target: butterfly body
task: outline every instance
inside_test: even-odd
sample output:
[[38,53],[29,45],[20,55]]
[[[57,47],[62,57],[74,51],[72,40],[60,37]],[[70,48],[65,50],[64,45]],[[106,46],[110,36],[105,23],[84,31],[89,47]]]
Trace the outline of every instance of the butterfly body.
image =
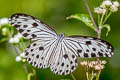
[[26,38],[33,41],[25,50],[25,52],[26,60],[27,60],[29,64],[38,68],[46,68],[50,67],[51,71],[59,75],[66,75],[71,73],[76,69],[78,64],[77,57],[85,58],[100,57],[111,57],[113,54],[114,50],[111,44],[103,40],[91,37],[79,36],[65,36],[63,32],[59,35],[55,32],[56,31],[40,20],[32,16],[26,14],[20,13],[16,13],[18,14],[13,14],[10,18],[10,24],[13,26]]
[[59,41],[58,39],[58,42],[61,42],[63,39],[65,35],[63,34],[65,33],[61,33],[58,37]]

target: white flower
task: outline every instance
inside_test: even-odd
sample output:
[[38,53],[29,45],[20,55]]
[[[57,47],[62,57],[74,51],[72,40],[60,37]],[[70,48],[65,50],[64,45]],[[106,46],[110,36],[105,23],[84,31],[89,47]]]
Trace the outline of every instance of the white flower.
[[120,6],[118,1],[113,1],[113,5],[117,7],[119,7]]
[[18,43],[23,36],[19,33],[14,36],[15,37],[10,38],[9,43]]
[[3,28],[2,31],[2,32],[6,32],[7,30],[7,28]]
[[87,66],[88,64],[88,62],[86,61],[84,61],[79,63],[83,66]]
[[14,43],[19,43],[19,38],[15,37],[12,39],[14,39]]
[[22,59],[22,62],[26,62],[26,59]]
[[19,62],[23,59],[19,56],[16,57],[16,62]]
[[15,38],[22,38],[23,36],[19,33],[15,35]]
[[98,8],[94,8],[94,12],[98,14],[103,14],[104,15],[106,11],[106,9],[105,8],[97,7]]
[[114,12],[118,11],[118,7],[114,6],[116,5],[111,5],[113,6],[110,6],[109,10],[112,12]]
[[14,38],[10,38],[9,41],[9,43],[14,43]]
[[100,70],[100,68],[101,70],[100,65],[96,65],[95,67],[94,65],[95,70]]
[[25,58],[25,53],[24,52],[19,55],[24,58]]
[[96,64],[96,61],[91,61],[91,62],[93,65]]
[[18,43],[19,41],[19,39],[15,37],[9,39],[9,43]]
[[112,5],[112,2],[110,0],[107,0],[103,1],[101,5],[99,6],[103,8],[104,8],[108,7]]
[[0,25],[3,25],[8,24],[9,21],[8,18],[3,18],[1,19],[0,20]]
[[92,64],[91,62],[87,65],[92,68],[93,66],[93,62]]
[[2,33],[4,36],[7,35],[7,28],[2,28]]
[[107,63],[104,59],[101,63],[102,64],[106,64]]

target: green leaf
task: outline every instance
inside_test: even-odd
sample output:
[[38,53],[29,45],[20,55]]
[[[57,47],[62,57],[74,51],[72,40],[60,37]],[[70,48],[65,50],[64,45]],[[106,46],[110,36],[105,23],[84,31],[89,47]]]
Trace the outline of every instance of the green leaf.
[[79,20],[86,24],[87,26],[94,30],[95,30],[95,29],[89,15],[87,14],[76,14],[72,15],[66,19],[74,18]]
[[110,33],[111,28],[109,24],[105,24],[101,27],[104,28],[108,29],[107,30],[106,36],[108,36],[109,31]]
[[0,38],[0,43],[1,43],[8,40],[8,38],[2,38],[1,40]]

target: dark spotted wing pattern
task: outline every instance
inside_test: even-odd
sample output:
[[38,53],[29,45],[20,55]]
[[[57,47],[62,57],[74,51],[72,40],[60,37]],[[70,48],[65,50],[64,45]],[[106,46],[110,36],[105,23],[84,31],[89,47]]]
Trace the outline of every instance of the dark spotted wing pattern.
[[24,37],[33,41],[26,49],[25,52],[26,60],[27,60],[29,64],[38,68],[46,68],[50,67],[51,71],[52,71],[56,74],[61,75],[66,75],[71,73],[76,69],[78,64],[77,62],[77,58],[78,56],[82,58],[102,57],[111,57],[113,54],[113,47],[108,42],[96,38],[80,36],[73,36],[61,38],[53,29],[46,24],[36,18],[29,15],[25,14],[18,13],[11,16],[9,21],[11,25],[16,27],[16,28]]
[[17,13],[19,14],[13,14],[9,20],[10,24],[13,26],[15,26],[18,31],[26,38],[32,40],[47,40],[52,38],[56,38],[57,34],[55,31],[46,24],[36,18],[33,17],[25,14]]
[[114,50],[111,44],[103,40],[101,40],[96,38],[81,36],[72,36],[68,37],[65,37],[66,42],[69,47],[70,50],[74,52],[74,54],[75,54],[80,57],[82,58],[86,58],[85,57],[87,58],[98,57],[111,57],[113,54]]
[[77,61],[77,55],[72,52],[69,48],[64,39],[63,40],[63,41],[59,43],[56,49],[55,50],[56,55],[54,55],[54,58],[53,58],[51,66],[50,65],[51,71],[52,71],[56,74],[61,75],[66,75],[72,73],[76,68],[78,64]]

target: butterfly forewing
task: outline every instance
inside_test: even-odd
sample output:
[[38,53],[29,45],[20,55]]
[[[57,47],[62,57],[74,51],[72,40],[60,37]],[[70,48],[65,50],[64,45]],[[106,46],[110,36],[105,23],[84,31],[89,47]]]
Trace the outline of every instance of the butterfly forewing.
[[17,30],[26,38],[32,40],[42,40],[47,39],[56,38],[57,34],[55,31],[46,24],[36,18],[33,17],[25,14],[17,13],[19,14],[13,14],[10,18],[9,20],[11,25],[16,27]]
[[111,57],[113,54],[113,49],[112,45],[107,42],[106,41],[95,38],[90,37],[76,36],[72,36],[70,37],[66,37],[65,40],[70,50],[74,52],[74,54],[82,58],[86,58],[85,57],[87,58],[96,57]]

